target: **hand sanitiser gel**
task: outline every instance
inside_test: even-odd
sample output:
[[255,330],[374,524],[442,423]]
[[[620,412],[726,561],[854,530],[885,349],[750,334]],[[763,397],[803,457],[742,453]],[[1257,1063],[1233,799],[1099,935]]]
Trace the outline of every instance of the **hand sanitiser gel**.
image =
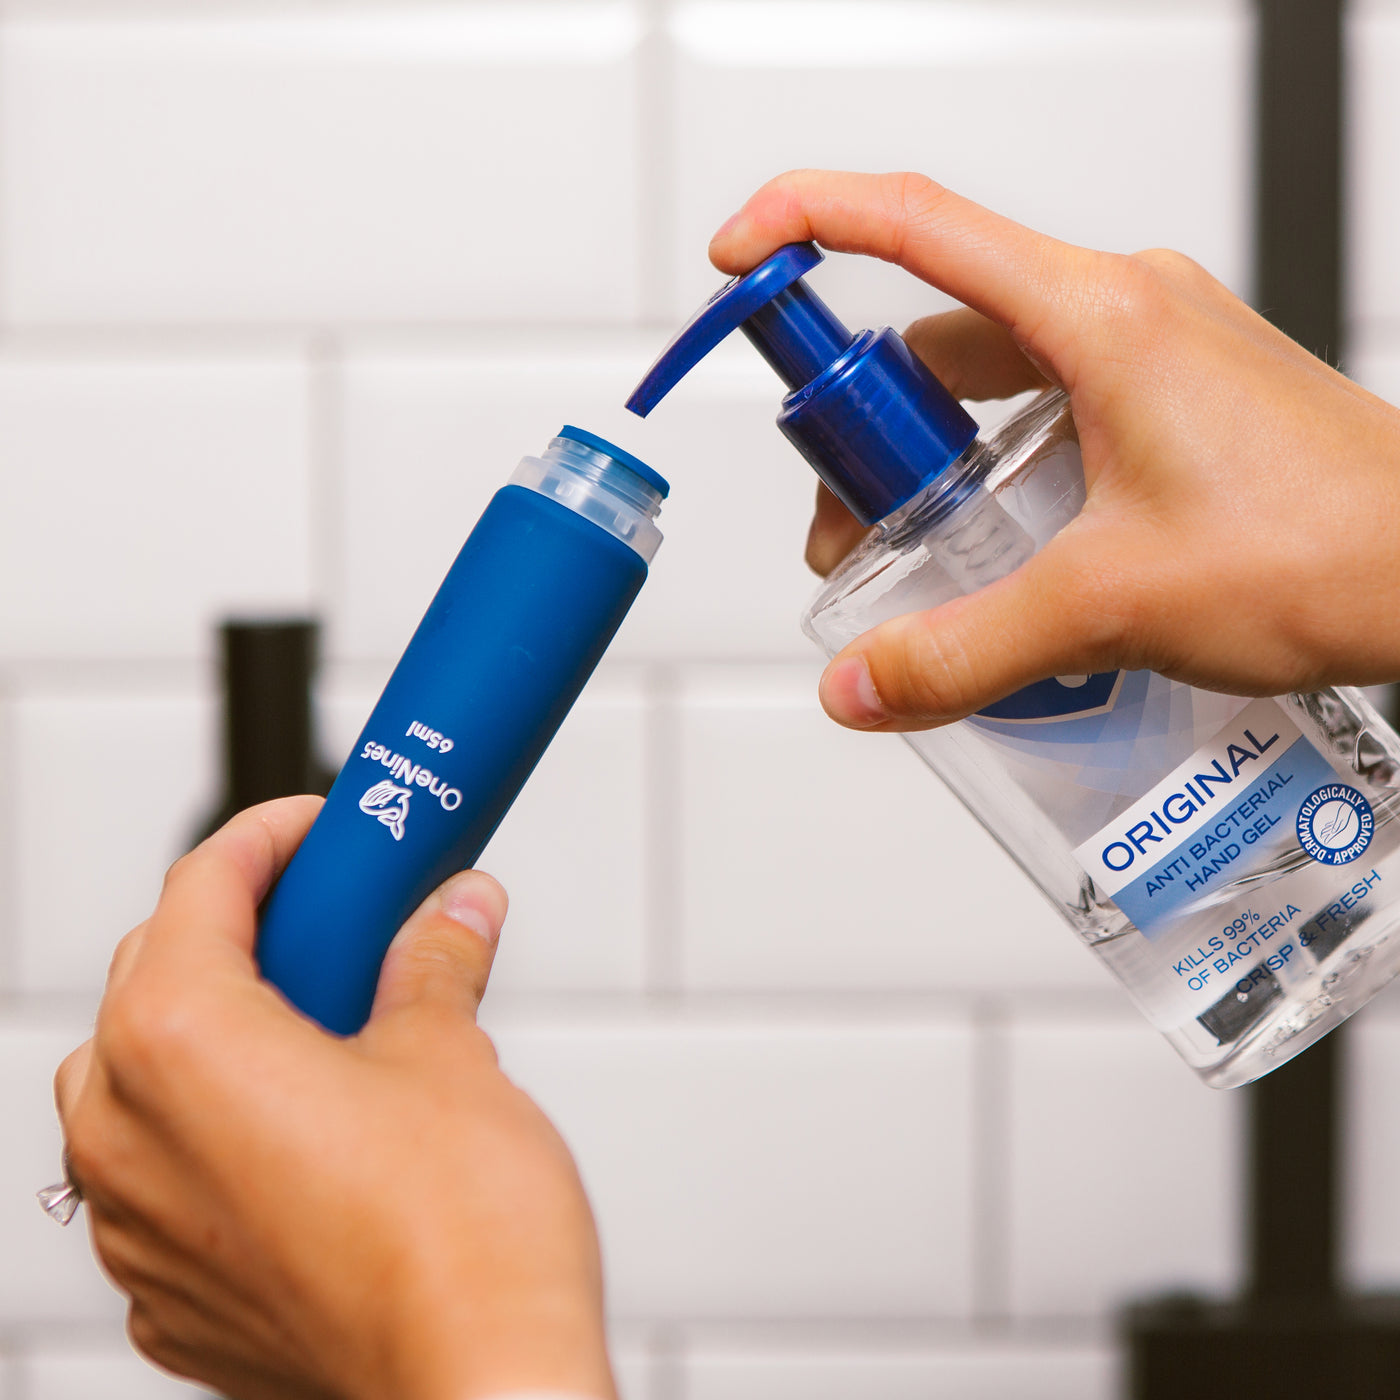
[[[1345,689],[1252,700],[1203,691],[1149,672],[1115,672],[1047,678],[950,727],[903,736],[1008,851],[1205,1082],[1221,1088],[1247,1083],[1283,1063],[1346,1018],[1400,971],[1400,739],[1357,691]],[[716,294],[667,348],[627,405],[643,416],[726,335],[740,328],[788,386],[778,426],[860,521],[874,528],[822,587],[804,621],[805,630],[832,656],[868,628],[894,616],[934,607],[1012,572],[1078,514],[1086,493],[1068,397],[1049,390],[988,438],[892,330],[851,334],[801,279],[822,257],[812,244],[790,245]]]
[[413,636],[308,834],[268,899],[261,919],[257,953],[262,972],[294,1005],[332,1031],[353,1034],[368,1018],[383,957],[400,925],[439,883],[476,861],[589,678],[644,582],[662,536],[655,522],[668,484],[639,460],[584,430],[566,426],[539,457],[525,457],[508,485],[498,491],[468,538]]

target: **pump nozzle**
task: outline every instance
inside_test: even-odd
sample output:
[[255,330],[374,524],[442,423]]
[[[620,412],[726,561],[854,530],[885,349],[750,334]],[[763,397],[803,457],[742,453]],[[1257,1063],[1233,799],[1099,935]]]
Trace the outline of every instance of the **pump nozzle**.
[[675,385],[730,333],[740,328],[790,389],[778,418],[779,427],[856,517],[866,524],[882,519],[910,499],[961,455],[976,435],[976,424],[890,328],[854,336],[802,279],[824,257],[813,243],[785,245],[751,272],[724,285],[675,336],[626,402],[631,411],[645,417]]
[[[748,274],[736,277],[719,289],[678,332],[625,404],[629,410],[644,418],[676,384],[725,338],[741,327],[748,333],[750,318],[762,318],[769,331],[755,344],[792,389],[801,387],[851,343],[851,335],[800,279],[823,260],[823,254],[811,242],[786,245]],[[798,378],[797,357],[814,367]],[[796,302],[789,329],[783,312]],[[815,315],[805,303],[813,303],[821,309]],[[822,347],[832,352],[818,359]],[[788,353],[789,339],[796,354]],[[807,354],[801,352],[814,340]]]

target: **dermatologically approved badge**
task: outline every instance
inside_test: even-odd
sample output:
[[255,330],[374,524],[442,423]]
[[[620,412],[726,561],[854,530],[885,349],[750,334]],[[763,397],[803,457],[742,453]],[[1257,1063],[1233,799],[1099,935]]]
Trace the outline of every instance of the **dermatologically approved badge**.
[[1375,834],[1375,819],[1373,809],[1365,797],[1353,787],[1339,783],[1327,783],[1309,794],[1297,811],[1296,832],[1300,847],[1314,860],[1326,865],[1345,865],[1358,858],[1368,849]]

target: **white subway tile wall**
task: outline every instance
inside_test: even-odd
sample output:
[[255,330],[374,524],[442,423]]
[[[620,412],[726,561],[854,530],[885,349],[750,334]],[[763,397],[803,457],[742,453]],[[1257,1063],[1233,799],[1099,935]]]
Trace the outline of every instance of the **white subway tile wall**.
[[[119,351],[3,352],[0,356],[0,438],[5,444],[6,507],[0,515],[0,661],[36,659],[197,657],[208,649],[210,626],[223,610],[299,610],[312,603],[312,520],[307,372],[298,357],[276,348],[261,354]],[[92,257],[101,262],[101,239],[94,240]]]
[[[759,181],[795,165],[921,169],[1033,225],[1105,247],[1175,244],[1248,291],[1251,38],[1247,0],[879,0],[438,0],[7,1],[0,36],[0,810],[0,1400],[139,1399],[191,1392],[134,1359],[80,1229],[56,1231],[32,1199],[59,1168],[48,1077],[87,1031],[112,944],[145,910],[219,788],[213,627],[222,616],[315,612],[326,625],[319,717],[327,757],[342,758],[436,583],[490,492],[568,420],[617,438],[673,480],[654,577],[602,669],[482,862],[511,888],[513,907],[487,1015],[508,1069],[539,1097],[573,1144],[599,1212],[626,1400],[1109,1399],[1119,1373],[1110,1320],[1123,1300],[1183,1287],[1222,1293],[1240,1277],[1239,1100],[1200,1089],[1003,856],[898,741],[835,730],[813,699],[819,662],[796,627],[813,582],[800,564],[813,480],[773,426],[780,386],[743,343],[723,349],[643,426],[620,402],[676,323],[719,280],[704,258],[707,236]],[[1352,248],[1355,372],[1381,394],[1400,398],[1400,287],[1393,270],[1400,8],[1374,0],[1356,13]],[[1352,1272],[1367,1283],[1400,1282],[1400,1229],[1390,1197],[1400,1152],[1391,1117],[1400,1053],[1392,1000],[1356,1036]],[[813,278],[850,325],[904,323],[947,299],[889,267],[835,258]]]
[[[101,989],[115,942],[149,913],[164,869],[210,813],[219,775],[215,761],[213,707],[203,695],[170,689],[137,695],[110,689],[103,694],[18,693],[11,701],[5,764],[26,799],[22,820],[12,823],[5,863],[13,919],[8,990],[22,993],[71,992],[90,997]],[[58,829],[67,833],[63,842],[52,839]]]
[[[1125,4],[1109,23],[1103,11],[1078,5],[943,4],[914,0],[840,0],[818,5],[792,0],[678,0],[674,19],[676,182],[673,234],[678,314],[704,294],[712,279],[695,251],[753,188],[785,167],[923,171],[983,203],[1058,236],[1123,251],[1164,244],[1179,247],[1235,288],[1247,289],[1248,152],[1250,90],[1246,80],[1249,32],[1245,5]],[[879,264],[849,262],[813,279],[840,313],[896,323],[946,303]]]
[[28,1400],[134,1400],[178,1400],[202,1393],[145,1363],[117,1339],[104,1346],[37,1351],[18,1366],[20,1393]]
[[[1159,1290],[1222,1293],[1239,1283],[1240,1095],[1201,1094],[1164,1041],[1138,1021],[1058,1024],[1029,1013],[1012,1024],[1008,1037],[1007,1181],[1009,1258],[1007,1283],[1010,1309],[1015,1316],[1072,1316],[1097,1313],[1122,1298]],[[1105,1189],[1105,1183],[1124,1183],[1125,1190]]]
[[683,674],[679,694],[678,847],[681,975],[684,985],[699,988],[827,989],[833,992],[917,987],[955,997],[970,993],[1075,988],[1112,990],[1112,980],[990,838],[898,738],[836,730],[812,702],[820,663],[789,666],[698,668]]
[[1351,1275],[1359,1286],[1394,1290],[1400,1277],[1400,1207],[1393,1187],[1400,1169],[1400,1127],[1393,1109],[1400,1091],[1400,997],[1390,994],[1378,999],[1374,1010],[1358,1027],[1347,1048],[1351,1068],[1347,1109],[1350,1140],[1347,1158],[1347,1212],[1344,1224],[1345,1254]]
[[557,1015],[543,1027],[534,1018],[493,1012],[485,1018],[509,1074],[535,1094],[578,1152],[586,1185],[599,1212],[612,1309],[624,1321],[920,1317],[969,1319],[972,1309],[972,1036],[965,1019],[943,1016],[858,1020],[845,1016],[755,1018],[752,1014],[597,1024]]
[[63,1057],[91,1032],[91,1018],[66,1009],[44,1013],[9,1010],[0,1024],[0,1236],[4,1249],[0,1280],[0,1313],[6,1341],[31,1329],[39,1335],[69,1326],[79,1338],[85,1325],[115,1322],[121,1315],[121,1299],[94,1267],[82,1229],[60,1233],[38,1208],[33,1192],[57,1179],[62,1144],[55,1119],[50,1084],[54,1070]]
[[1394,264],[1395,232],[1400,226],[1400,192],[1393,174],[1400,165],[1400,95],[1393,77],[1400,62],[1400,6],[1392,0],[1362,0],[1353,16],[1346,58],[1353,78],[1349,90],[1350,146],[1348,230],[1350,245],[1351,299],[1365,341],[1365,331],[1388,330],[1391,337],[1400,332],[1400,272]]
[[166,13],[28,14],[8,25],[0,52],[0,154],[7,196],[0,259],[9,320],[18,325],[296,323],[626,321],[636,310],[639,6],[624,0],[260,8],[232,5]]

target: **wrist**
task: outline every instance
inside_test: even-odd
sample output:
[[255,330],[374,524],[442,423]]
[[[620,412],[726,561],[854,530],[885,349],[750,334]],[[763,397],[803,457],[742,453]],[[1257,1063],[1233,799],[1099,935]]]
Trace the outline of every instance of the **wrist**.
[[534,1299],[528,1307],[499,1302],[464,1306],[461,1300],[442,1300],[429,1312],[420,1312],[415,1326],[399,1334],[406,1344],[399,1350],[398,1379],[391,1393],[409,1400],[617,1400],[600,1313],[569,1297],[553,1303]]

